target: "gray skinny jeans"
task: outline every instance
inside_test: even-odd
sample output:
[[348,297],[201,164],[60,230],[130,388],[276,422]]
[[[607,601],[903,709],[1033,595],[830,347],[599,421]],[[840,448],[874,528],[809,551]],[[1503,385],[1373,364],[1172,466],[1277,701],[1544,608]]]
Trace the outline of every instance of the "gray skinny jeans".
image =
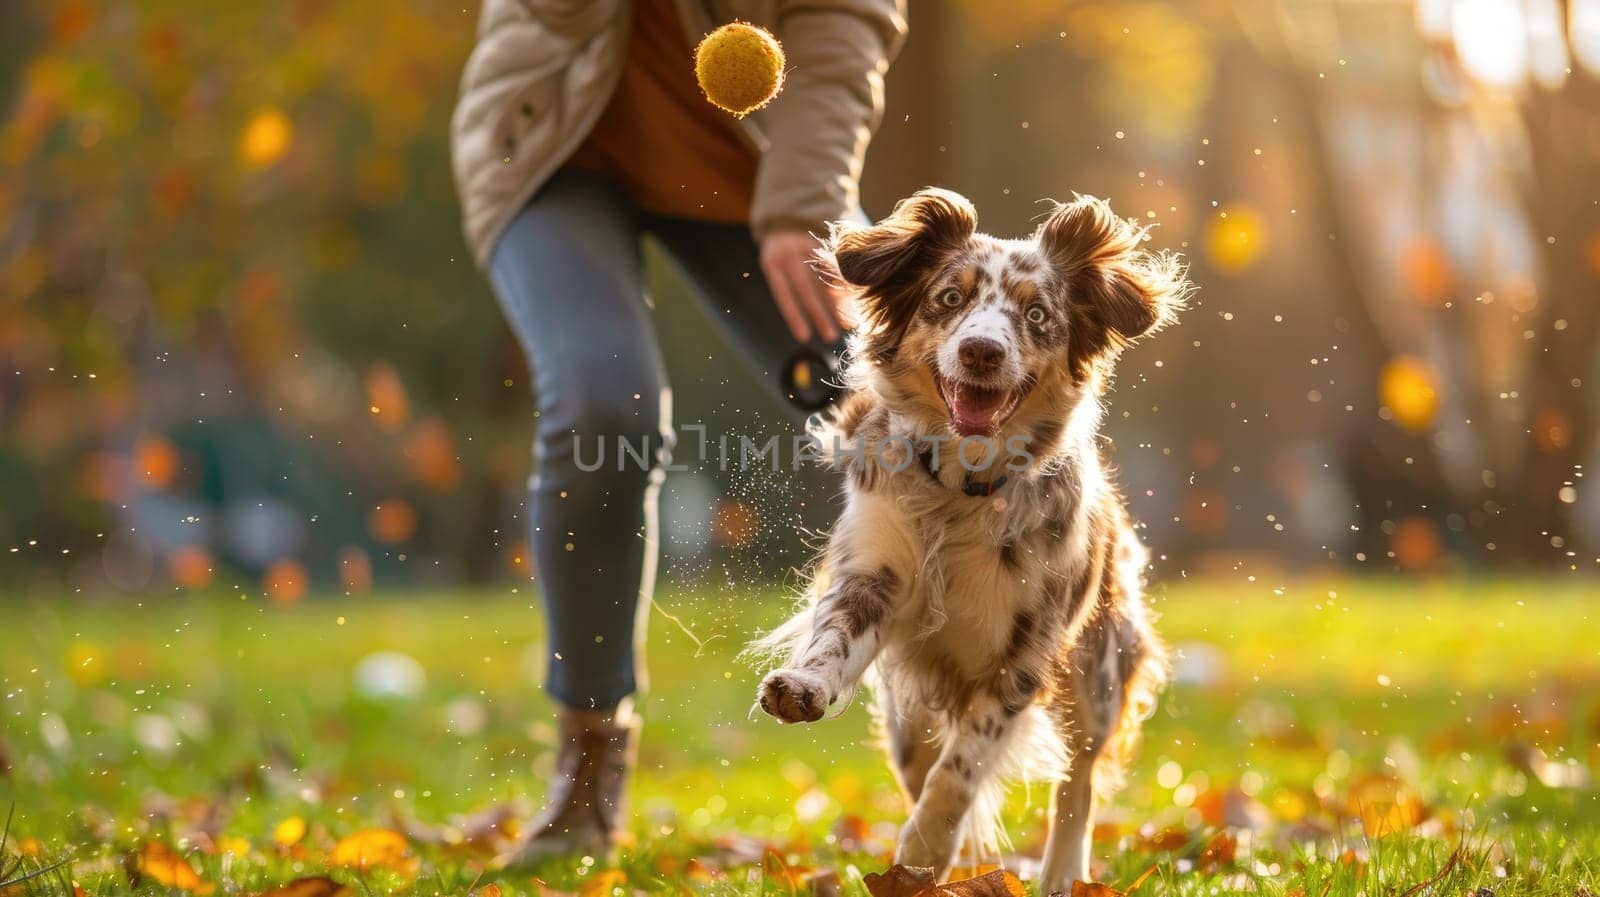
[[[654,583],[658,545],[657,498],[663,476],[657,452],[671,439],[670,400],[661,350],[644,297],[641,236],[654,235],[744,363],[799,422],[810,411],[789,400],[781,377],[787,362],[799,349],[773,302],[759,264],[757,247],[746,226],[659,217],[640,211],[620,188],[600,174],[569,168],[558,172],[515,217],[491,254],[490,277],[500,305],[523,350],[532,375],[537,421],[528,499],[528,535],[547,618],[549,662],[546,688],[558,701],[575,708],[611,708],[637,688],[644,620]],[[618,463],[617,437],[635,446],[646,443],[656,464]],[[605,441],[604,462],[596,468],[599,440]],[[808,347],[814,352],[836,350],[819,344]]]

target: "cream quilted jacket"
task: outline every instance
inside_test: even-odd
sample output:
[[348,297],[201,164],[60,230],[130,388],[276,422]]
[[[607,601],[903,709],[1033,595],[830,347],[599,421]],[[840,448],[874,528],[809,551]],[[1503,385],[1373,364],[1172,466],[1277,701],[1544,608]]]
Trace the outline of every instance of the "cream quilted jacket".
[[[483,0],[476,45],[466,64],[451,127],[453,170],[463,210],[465,235],[478,263],[485,266],[508,221],[582,143],[606,106],[619,78],[630,25],[631,0]],[[856,208],[864,152],[883,109],[883,75],[906,33],[905,0],[676,0],[691,46],[716,25],[737,19],[767,27],[783,42],[789,69],[783,93],[770,105],[737,123],[740,132],[760,156],[750,224],[757,237],[776,227],[819,228],[824,221],[846,217]]]

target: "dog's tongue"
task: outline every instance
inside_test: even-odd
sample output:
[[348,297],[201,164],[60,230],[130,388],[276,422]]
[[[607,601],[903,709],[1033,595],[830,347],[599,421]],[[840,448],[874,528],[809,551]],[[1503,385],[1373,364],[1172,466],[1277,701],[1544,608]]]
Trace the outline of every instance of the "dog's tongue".
[[996,418],[1005,405],[1006,393],[1000,390],[987,389],[953,382],[947,389],[947,400],[950,407],[952,424],[961,436],[988,434],[993,428]]

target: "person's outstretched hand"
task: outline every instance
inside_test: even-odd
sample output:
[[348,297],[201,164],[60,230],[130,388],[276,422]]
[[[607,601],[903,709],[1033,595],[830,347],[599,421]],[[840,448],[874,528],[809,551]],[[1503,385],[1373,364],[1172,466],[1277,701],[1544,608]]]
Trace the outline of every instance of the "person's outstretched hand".
[[760,263],[780,313],[795,339],[801,343],[809,342],[814,334],[827,343],[835,343],[851,325],[844,312],[845,292],[824,282],[809,264],[818,242],[810,235],[800,230],[776,230],[763,237],[760,248]]

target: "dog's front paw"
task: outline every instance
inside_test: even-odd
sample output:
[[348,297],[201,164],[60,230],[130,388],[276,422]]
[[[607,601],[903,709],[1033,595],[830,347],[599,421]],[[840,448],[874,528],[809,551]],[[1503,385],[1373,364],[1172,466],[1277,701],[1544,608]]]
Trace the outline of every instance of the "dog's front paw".
[[768,674],[761,684],[759,696],[760,705],[763,711],[785,723],[810,722],[821,719],[831,699],[825,681],[819,676],[813,673],[795,670],[777,670]]

